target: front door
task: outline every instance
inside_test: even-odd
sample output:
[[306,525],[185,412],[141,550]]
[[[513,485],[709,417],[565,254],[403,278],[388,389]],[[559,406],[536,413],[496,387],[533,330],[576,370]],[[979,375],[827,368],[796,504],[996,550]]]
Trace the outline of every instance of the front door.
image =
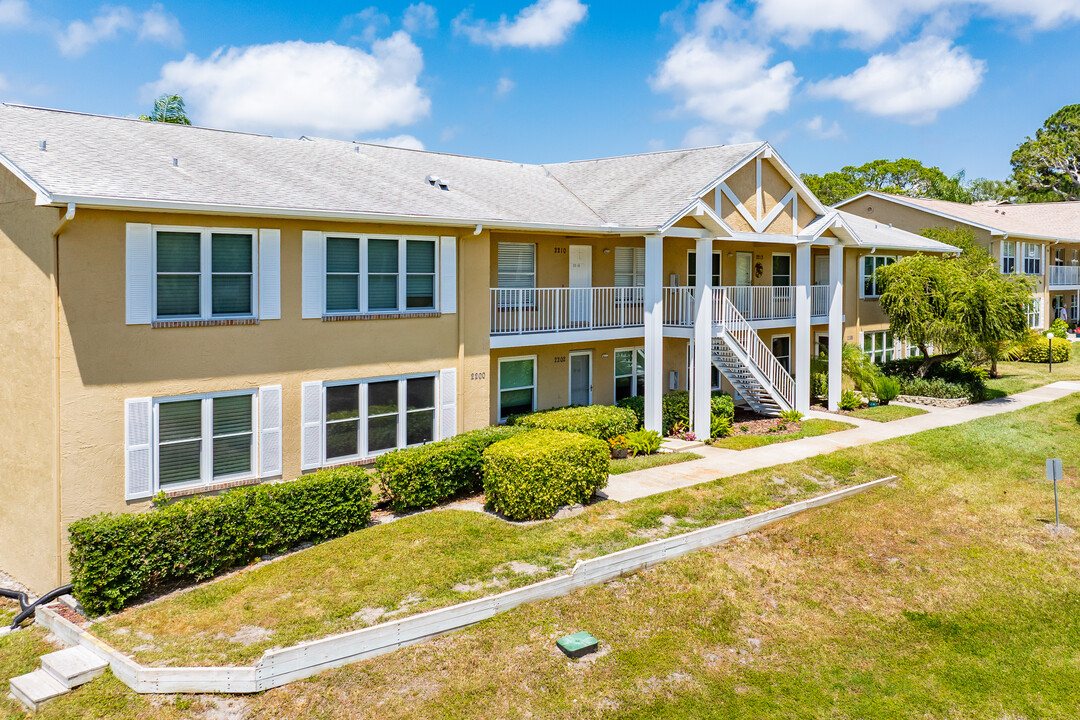
[[731,290],[731,300],[741,314],[747,317],[751,317],[752,293],[750,287],[752,283],[753,271],[752,267],[753,259],[752,252],[736,252],[735,263],[735,289]]
[[592,387],[591,354],[589,350],[569,353],[569,385],[569,405],[592,405]]
[[814,266],[814,272],[815,276],[814,281],[815,285],[829,285],[829,257],[826,255],[819,255],[815,257]]
[[586,325],[591,317],[592,255],[592,247],[585,245],[570,245],[568,253],[569,263],[568,318],[573,326],[581,326]]

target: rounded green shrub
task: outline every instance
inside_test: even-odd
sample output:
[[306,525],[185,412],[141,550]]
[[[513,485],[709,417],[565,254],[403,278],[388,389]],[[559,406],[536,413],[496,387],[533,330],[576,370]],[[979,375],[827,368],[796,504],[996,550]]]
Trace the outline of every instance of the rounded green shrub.
[[663,440],[662,436],[658,432],[643,429],[628,434],[624,437],[632,455],[648,455],[656,453],[661,447]]
[[625,407],[594,405],[573,407],[540,412],[519,416],[514,419],[514,426],[532,429],[541,429],[580,433],[606,442],[611,438],[632,432],[638,427],[638,420],[635,412]]
[[382,491],[390,503],[391,508],[397,512],[434,506],[449,498],[464,492],[479,492],[482,488],[482,453],[489,445],[524,431],[523,427],[493,426],[461,434],[449,439],[416,447],[396,450],[382,455],[376,460],[375,468]]
[[306,475],[294,481],[237,488],[221,495],[179,500],[139,513],[104,513],[73,522],[69,527],[71,549],[69,555],[75,596],[90,614],[114,613],[158,585],[179,582],[197,582],[265,555],[284,551],[306,542],[318,542],[338,537],[367,526],[373,506],[370,474],[361,468],[347,466]]
[[1069,360],[1071,352],[1071,342],[1064,338],[1055,337],[1052,341],[1043,336],[1036,336],[1025,344],[1018,359],[1023,362],[1040,363],[1048,363],[1051,352],[1055,363],[1063,363]]
[[521,520],[550,518],[559,506],[585,502],[607,482],[609,466],[609,448],[606,442],[580,434],[551,430],[536,430],[517,435],[493,444],[483,452],[484,488],[488,503],[493,510],[513,519]]

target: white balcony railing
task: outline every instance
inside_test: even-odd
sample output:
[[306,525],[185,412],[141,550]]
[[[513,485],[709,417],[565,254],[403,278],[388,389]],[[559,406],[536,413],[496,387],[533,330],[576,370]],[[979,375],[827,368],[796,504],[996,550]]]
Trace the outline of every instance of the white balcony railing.
[[1050,287],[1061,287],[1080,286],[1080,266],[1048,266],[1048,282]]
[[[504,335],[644,327],[644,287],[594,287],[590,288],[494,288],[490,290],[490,331],[492,335]],[[729,286],[714,289],[713,318],[717,324],[722,314],[721,298],[726,295],[746,321],[795,320],[795,286]],[[662,292],[664,325],[671,327],[692,327],[694,323],[694,303],[695,289],[690,287],[665,287]],[[811,315],[819,317],[828,315],[829,286],[812,286],[811,291]]]

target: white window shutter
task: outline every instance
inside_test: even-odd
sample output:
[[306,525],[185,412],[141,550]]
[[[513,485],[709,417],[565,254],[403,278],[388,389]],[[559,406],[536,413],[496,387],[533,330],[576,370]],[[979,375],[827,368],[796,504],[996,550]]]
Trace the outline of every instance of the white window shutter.
[[130,223],[126,227],[126,324],[150,324],[152,320],[152,275],[153,271],[152,234],[151,225]]
[[457,273],[457,238],[452,236],[442,236],[440,240],[440,311],[445,314],[456,313],[457,289],[456,285]]
[[302,234],[302,318],[321,318],[324,312],[325,304],[325,236],[321,232],[304,230]]
[[261,387],[259,391],[260,469],[260,477],[264,478],[282,475],[282,387],[278,385]]
[[125,497],[129,500],[147,498],[153,496],[153,403],[151,398],[125,399]]
[[259,293],[259,318],[265,320],[281,318],[280,305],[280,229],[259,229],[259,279],[258,283]]
[[301,468],[305,470],[319,468],[322,464],[322,417],[323,395],[322,382],[304,382],[301,388],[301,415],[302,429]]
[[457,434],[457,412],[456,408],[457,392],[457,370],[453,368],[440,370],[440,439],[447,439]]

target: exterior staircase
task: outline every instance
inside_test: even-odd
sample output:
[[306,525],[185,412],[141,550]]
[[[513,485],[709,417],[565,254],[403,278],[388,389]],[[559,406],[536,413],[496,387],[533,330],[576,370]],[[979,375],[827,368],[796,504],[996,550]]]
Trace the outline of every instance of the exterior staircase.
[[69,692],[73,689],[92,680],[104,671],[108,663],[86,648],[80,647],[73,647],[47,654],[41,657],[41,669],[10,679],[10,693],[32,712],[36,712],[45,703]]
[[712,362],[729,381],[740,395],[755,412],[767,415],[775,415],[795,407],[795,382],[723,291],[715,295],[714,304],[715,335],[712,350]]

